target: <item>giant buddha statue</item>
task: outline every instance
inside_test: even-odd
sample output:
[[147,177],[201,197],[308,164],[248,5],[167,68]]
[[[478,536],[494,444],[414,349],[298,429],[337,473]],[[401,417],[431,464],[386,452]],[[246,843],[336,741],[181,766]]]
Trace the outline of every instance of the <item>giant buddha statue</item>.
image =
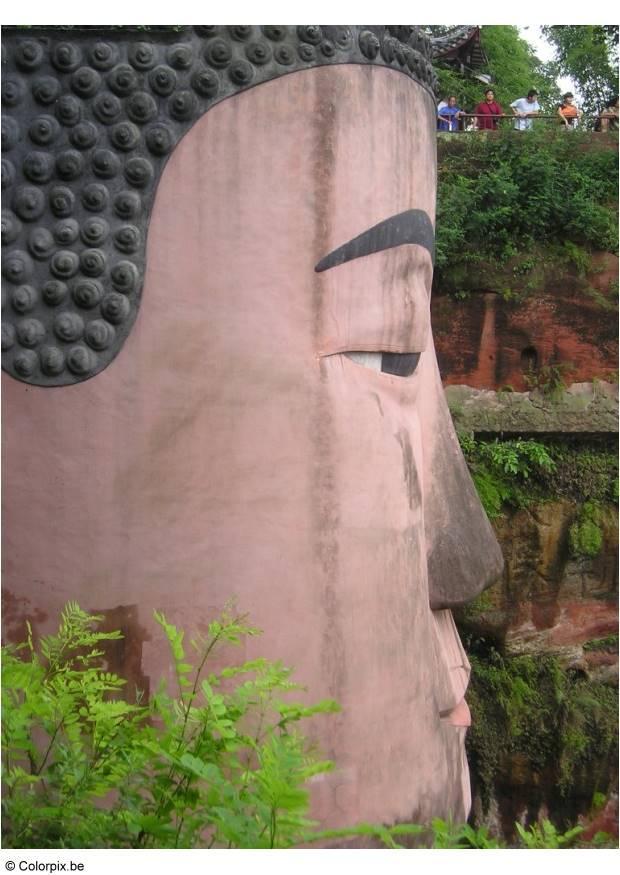
[[465,466],[443,395],[430,326],[436,184],[435,101],[430,39],[416,27],[203,26],[185,30],[6,29],[2,140],[4,550],[5,636],[22,638],[26,618],[38,634],[50,631],[69,598],[108,617],[125,635],[114,666],[143,691],[171,670],[151,618],[155,608],[188,630],[201,630],[231,598],[264,632],[244,653],[282,659],[312,699],[334,697],[343,711],[318,724],[316,742],[337,767],[312,784],[313,812],[326,826],[467,817],[471,797],[463,740],[470,717],[465,700],[469,666],[449,610],[472,599],[499,574],[502,558]]

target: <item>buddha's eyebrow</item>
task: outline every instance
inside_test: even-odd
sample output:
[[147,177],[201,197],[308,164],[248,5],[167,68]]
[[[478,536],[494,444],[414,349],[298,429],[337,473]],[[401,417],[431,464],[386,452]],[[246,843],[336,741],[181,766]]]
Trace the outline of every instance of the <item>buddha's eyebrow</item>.
[[434,230],[430,218],[426,212],[418,209],[411,209],[395,215],[377,224],[331,252],[320,260],[315,267],[315,272],[321,272],[342,264],[350,260],[404,244],[417,244],[426,248],[434,259],[434,247],[435,243]]

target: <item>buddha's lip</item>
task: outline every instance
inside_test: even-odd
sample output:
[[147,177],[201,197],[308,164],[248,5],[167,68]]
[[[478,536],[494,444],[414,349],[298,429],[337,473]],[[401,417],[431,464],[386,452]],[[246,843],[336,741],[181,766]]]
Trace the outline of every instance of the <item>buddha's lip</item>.
[[458,727],[469,727],[471,724],[471,713],[468,705],[464,697],[452,709],[440,713],[441,719],[453,726]]

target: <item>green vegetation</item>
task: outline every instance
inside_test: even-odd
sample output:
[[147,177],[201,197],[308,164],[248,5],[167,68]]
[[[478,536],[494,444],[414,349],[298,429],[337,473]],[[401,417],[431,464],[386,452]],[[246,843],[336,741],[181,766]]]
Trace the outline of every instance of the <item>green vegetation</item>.
[[[557,76],[568,76],[574,80],[580,92],[581,104],[590,124],[609,99],[618,92],[618,25],[550,25],[542,28],[546,37],[555,48],[555,57],[552,63],[542,63],[528,42],[521,37],[517,26],[485,25],[481,27],[481,42],[488,59],[488,65],[481,71],[490,74],[496,98],[505,111],[516,98],[524,97],[531,88],[537,89],[543,113],[554,114],[562,95],[557,84]],[[484,85],[470,76],[461,74],[449,66],[437,65],[441,97],[455,94],[461,107],[471,111],[483,97]],[[430,30],[435,36],[444,33],[449,26],[430,26]]]
[[530,367],[523,377],[526,386],[529,391],[536,390],[540,391],[544,396],[554,401],[559,401],[566,388],[566,384],[564,380],[564,372],[572,367],[570,363],[559,363],[555,364],[544,365],[538,368]]
[[[481,26],[481,41],[489,62],[484,71],[492,74],[495,97],[506,111],[516,98],[525,96],[531,88],[537,88],[540,95],[539,100],[543,106],[558,103],[560,95],[551,70],[539,62],[528,42],[519,36],[518,27],[502,25]],[[471,112],[484,97],[485,86],[479,81],[459,73],[449,66],[438,64],[436,68],[440,85],[440,97],[455,94],[461,107]],[[446,30],[446,26],[432,26],[431,31],[437,36]]]
[[597,651],[610,652],[618,651],[618,642],[619,638],[618,634],[612,634],[601,638],[591,639],[583,644],[583,650],[587,652]]
[[[515,822],[516,840],[515,844],[509,845],[490,834],[485,826],[474,828],[470,824],[453,825],[440,819],[434,819],[431,826],[432,840],[432,847],[438,849],[504,849],[511,847],[534,849],[580,848],[593,847],[617,847],[617,843],[608,834],[601,832],[595,836],[593,842],[582,842],[581,835],[584,831],[583,826],[572,826],[564,832],[559,831],[548,819],[543,819],[539,825],[535,823],[526,828]],[[602,801],[601,806],[605,804],[606,798],[601,793]]]
[[460,433],[459,440],[479,496],[488,516],[493,519],[509,507],[525,507],[533,501],[567,498],[585,507],[576,525],[582,535],[575,534],[575,555],[596,555],[577,548],[578,543],[593,545],[594,525],[599,530],[605,516],[603,505],[617,503],[618,475],[618,455],[611,447],[594,442],[577,444],[568,440],[549,439],[539,440],[492,440],[474,439],[472,435]]
[[531,501],[532,494],[529,483],[533,474],[540,471],[552,472],[555,466],[554,461],[543,444],[532,440],[477,441],[471,435],[459,434],[459,440],[479,496],[487,514],[491,518],[498,516],[501,512],[504,505],[525,506]]
[[103,633],[95,630],[100,617],[87,615],[71,602],[64,610],[57,635],[44,638],[36,648],[31,637],[19,647],[3,647],[3,699],[2,758],[4,790],[2,827],[4,846],[13,848],[104,847],[130,848],[203,847],[267,848],[288,847],[310,838],[315,826],[307,818],[309,777],[330,770],[333,764],[316,758],[298,727],[300,720],[338,709],[331,700],[308,706],[284,701],[284,697],[298,689],[286,667],[261,659],[206,674],[212,655],[224,644],[235,645],[258,631],[230,613],[209,624],[207,636],[191,643],[196,655],[193,663],[186,654],[183,634],[159,615],[155,616],[169,643],[178,691],[172,696],[162,683],[149,703],[129,704],[120,696],[125,680],[102,669],[102,643],[121,637],[119,632]]
[[468,824],[455,826],[437,818],[432,821],[433,847],[439,849],[495,849],[505,847],[497,838],[491,836],[485,827],[475,829]]
[[[485,615],[494,609],[490,593],[483,593],[477,600],[458,612],[458,622],[472,665],[472,677],[468,693],[473,719],[467,742],[470,762],[484,804],[514,782],[514,772],[521,776],[516,782],[522,787],[524,769],[532,791],[518,790],[522,797],[531,796],[532,809],[536,811],[542,797],[540,788],[550,781],[552,790],[545,800],[554,813],[566,812],[564,826],[569,826],[585,796],[607,788],[609,764],[617,758],[617,688],[588,679],[579,672],[566,671],[557,658],[545,655],[510,657],[501,654],[492,643],[494,633],[485,629]],[[599,554],[606,532],[617,520],[616,500],[618,457],[609,444],[594,441],[583,444],[566,440],[522,441],[484,441],[461,435],[460,440],[479,494],[490,518],[511,507],[523,507],[532,502],[564,497],[576,503],[576,518],[569,531],[569,549],[572,556],[590,558]],[[587,642],[584,651],[617,650],[617,635]],[[531,836],[532,848],[553,838],[539,834]]]
[[580,509],[578,517],[569,529],[569,549],[571,556],[576,557],[592,558],[600,553],[603,543],[603,533],[600,526],[600,511],[595,502],[586,502]]
[[534,796],[542,797],[543,775],[557,775],[555,786],[545,788],[548,803],[556,802],[558,811],[576,785],[582,794],[585,785],[590,799],[595,792],[605,791],[609,775],[609,763],[618,760],[618,724],[617,689],[585,678],[579,673],[565,671],[557,659],[549,655],[504,657],[485,641],[465,635],[472,667],[468,698],[473,718],[467,738],[468,752],[473,771],[479,783],[483,804],[487,807],[497,782],[509,781],[513,769],[525,770]]
[[536,472],[536,480],[539,486],[541,497],[549,497],[568,498],[580,503],[591,502],[616,504],[618,497],[618,460],[617,445],[588,442],[576,442],[568,440],[549,440],[544,444],[554,464],[552,471],[540,469]]
[[[573,130],[570,137],[554,123],[540,121],[526,134],[514,133],[508,121],[495,136],[446,136],[438,140],[439,163],[435,289],[463,302],[478,291],[494,290],[511,307],[550,284],[567,283],[566,292],[589,301],[607,317],[617,306],[617,280],[601,291],[589,285],[597,269],[594,252],[618,252],[617,200],[618,170],[614,136]],[[579,845],[579,833],[570,828],[577,813],[586,810],[590,800],[608,792],[618,754],[617,687],[587,678],[582,671],[568,669],[554,656],[508,656],[500,652],[502,611],[494,593],[485,593],[457,613],[461,631],[473,668],[468,695],[473,721],[466,740],[472,775],[486,810],[492,797],[502,801],[504,815],[511,811],[511,794],[533,815],[544,802],[554,814],[554,824],[516,825],[515,841],[527,848],[558,848]],[[563,499],[575,503],[575,517],[569,531],[568,548],[574,558],[597,556],[617,522],[618,478],[617,443],[586,438],[487,439],[462,433],[458,438],[488,517],[545,500]],[[513,27],[482,27],[482,43],[488,55],[496,98],[505,107],[532,87],[539,90],[543,111],[554,112],[558,94],[554,82],[557,74],[572,75],[583,94],[585,113],[598,114],[606,98],[617,91],[617,26],[552,26],[545,29],[557,48],[555,65],[541,65]],[[527,373],[526,382],[547,404],[560,396],[568,363],[551,363]],[[483,86],[447,68],[439,71],[442,94],[454,93],[462,107],[471,111],[482,96]],[[617,652],[617,635],[585,642],[584,651]],[[454,845],[448,835],[445,847],[468,846],[464,832]]]
[[438,289],[454,293],[485,287],[485,274],[493,278],[493,288],[504,287],[504,297],[511,298],[525,293],[538,284],[540,271],[587,270],[591,251],[617,252],[618,238],[617,209],[618,166],[616,151],[605,148],[585,148],[592,135],[576,132],[568,138],[564,133],[540,129],[516,136],[510,130],[492,138],[465,136],[439,142],[436,269],[435,284]]
[[[404,847],[400,842],[438,848],[500,848],[506,846],[483,829],[434,819],[431,825],[401,824],[392,827],[364,824],[337,830],[319,830],[308,818],[308,779],[331,770],[333,763],[319,759],[298,727],[301,720],[338,710],[331,700],[308,706],[281,698],[300,690],[281,663],[258,659],[207,673],[214,654],[224,645],[236,645],[258,631],[230,612],[210,623],[206,636],[190,643],[196,654],[192,662],[186,652],[183,634],[159,614],[154,615],[169,644],[177,689],[172,696],[162,682],[150,702],[127,703],[121,696],[125,680],[103,668],[105,642],[121,639],[119,631],[104,633],[96,629],[101,618],[87,614],[72,602],[62,612],[58,633],[35,644],[29,627],[25,643],[2,647],[2,769],[4,785],[2,831],[5,848],[280,848],[361,838],[392,848]],[[571,843],[582,829],[576,827],[562,836],[548,821],[519,832],[521,847],[554,847]],[[524,725],[520,707],[535,701],[529,690],[508,694],[504,678],[480,674],[493,693],[500,692],[519,728]]]
[[552,67],[555,73],[572,78],[576,83],[582,97],[584,111],[590,115],[598,114],[609,99],[618,94],[618,49],[619,29],[617,25],[551,25],[542,27],[544,35],[555,46],[555,61]]
[[516,829],[525,847],[532,849],[557,849],[569,847],[584,829],[579,826],[571,828],[563,834],[559,833],[553,825],[547,820],[544,819],[540,827],[536,824],[532,825],[529,830],[524,829],[520,824],[516,823]]

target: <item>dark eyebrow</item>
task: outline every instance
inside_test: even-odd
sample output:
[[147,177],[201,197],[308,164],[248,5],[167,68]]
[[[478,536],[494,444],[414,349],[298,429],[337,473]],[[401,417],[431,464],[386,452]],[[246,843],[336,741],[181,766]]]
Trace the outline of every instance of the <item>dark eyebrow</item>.
[[321,272],[360,257],[404,244],[417,244],[427,248],[434,262],[434,247],[435,243],[434,230],[430,218],[426,212],[418,209],[411,209],[395,215],[377,224],[331,252],[320,260],[315,267],[315,272]]

